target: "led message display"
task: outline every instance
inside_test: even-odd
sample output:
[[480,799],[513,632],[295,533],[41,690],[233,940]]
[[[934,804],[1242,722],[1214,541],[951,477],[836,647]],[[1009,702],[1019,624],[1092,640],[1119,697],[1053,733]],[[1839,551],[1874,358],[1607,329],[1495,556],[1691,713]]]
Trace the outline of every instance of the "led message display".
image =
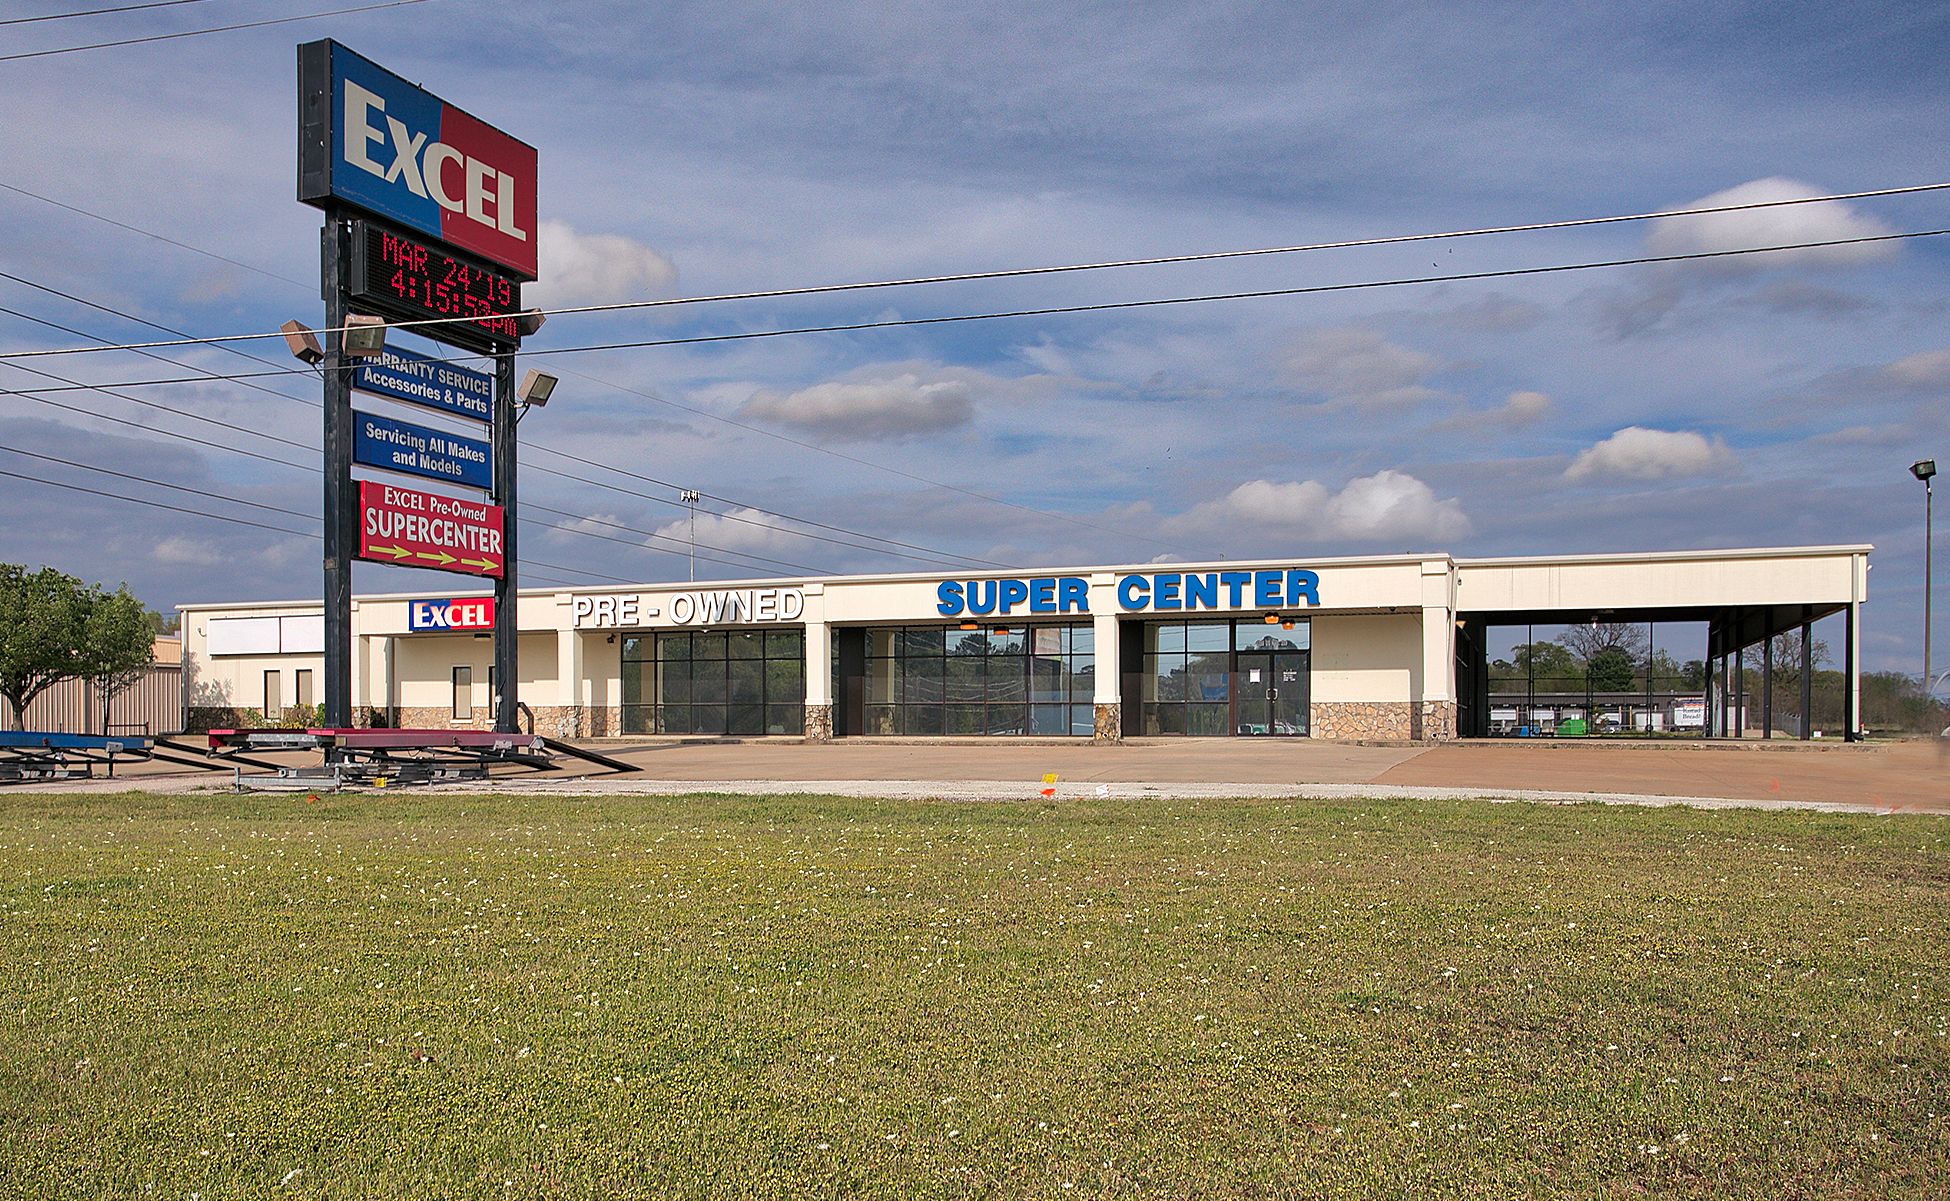
[[520,342],[515,316],[519,306],[519,284],[509,276],[486,270],[372,221],[353,221],[353,251],[348,292],[355,307],[402,320],[468,317],[476,320],[415,327],[413,333],[482,353],[511,350]]

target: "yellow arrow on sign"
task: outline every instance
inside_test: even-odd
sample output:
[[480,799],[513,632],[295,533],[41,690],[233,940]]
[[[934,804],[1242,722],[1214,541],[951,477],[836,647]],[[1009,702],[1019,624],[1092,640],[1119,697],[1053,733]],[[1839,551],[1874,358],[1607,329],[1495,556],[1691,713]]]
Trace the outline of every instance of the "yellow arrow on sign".
[[483,570],[491,570],[497,565],[493,560],[485,559],[471,559],[461,558],[456,561],[460,564],[479,568]]
[[389,547],[376,546],[369,548],[368,553],[375,555],[390,555],[396,560],[410,556],[414,553],[406,548],[396,545]]
[[415,552],[414,557],[431,560],[444,565],[456,562],[456,558],[443,552],[430,553],[426,552]]

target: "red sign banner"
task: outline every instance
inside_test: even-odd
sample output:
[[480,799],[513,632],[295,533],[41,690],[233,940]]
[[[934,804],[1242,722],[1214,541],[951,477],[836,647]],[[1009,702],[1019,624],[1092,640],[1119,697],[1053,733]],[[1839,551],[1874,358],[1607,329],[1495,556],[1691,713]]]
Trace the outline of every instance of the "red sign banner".
[[503,507],[371,481],[360,481],[360,559],[499,578],[503,573]]

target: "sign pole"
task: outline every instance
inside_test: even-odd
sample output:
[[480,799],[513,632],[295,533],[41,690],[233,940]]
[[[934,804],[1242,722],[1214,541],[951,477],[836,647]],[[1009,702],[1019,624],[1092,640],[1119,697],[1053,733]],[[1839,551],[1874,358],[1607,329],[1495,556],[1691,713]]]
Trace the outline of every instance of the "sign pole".
[[326,728],[348,728],[353,724],[351,709],[352,644],[351,621],[351,563],[357,548],[350,471],[352,458],[351,365],[342,353],[342,331],[350,309],[347,288],[348,248],[344,215],[335,207],[327,207],[321,247],[323,298],[325,302],[323,420],[324,665],[321,722]]
[[494,355],[495,396],[492,431],[496,503],[502,507],[502,573],[495,583],[494,656],[496,689],[494,699],[495,731],[517,734],[518,666],[516,455],[515,354],[509,352]]

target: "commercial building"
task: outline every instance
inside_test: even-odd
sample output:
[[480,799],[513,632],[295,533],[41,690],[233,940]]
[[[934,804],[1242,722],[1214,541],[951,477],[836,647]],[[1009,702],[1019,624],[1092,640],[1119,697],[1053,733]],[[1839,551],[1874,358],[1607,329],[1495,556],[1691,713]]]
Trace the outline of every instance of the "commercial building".
[[[1076,568],[998,575],[892,574],[520,592],[518,700],[537,732],[565,738],[660,734],[825,738],[871,736],[1045,736],[1114,741],[1133,736],[1304,736],[1335,739],[1444,739],[1493,733],[1487,630],[1520,624],[1703,622],[1701,707],[1709,731],[1737,728],[1752,702],[1736,667],[1741,650],[1836,613],[1845,614],[1846,733],[1859,728],[1859,607],[1867,597],[1868,545],[1844,546],[1478,559],[1437,554]],[[425,728],[492,724],[492,596],[433,592],[354,598],[352,702],[360,723]],[[285,721],[289,705],[309,705],[323,672],[321,607],[316,603],[184,606],[186,717],[191,729]]]

